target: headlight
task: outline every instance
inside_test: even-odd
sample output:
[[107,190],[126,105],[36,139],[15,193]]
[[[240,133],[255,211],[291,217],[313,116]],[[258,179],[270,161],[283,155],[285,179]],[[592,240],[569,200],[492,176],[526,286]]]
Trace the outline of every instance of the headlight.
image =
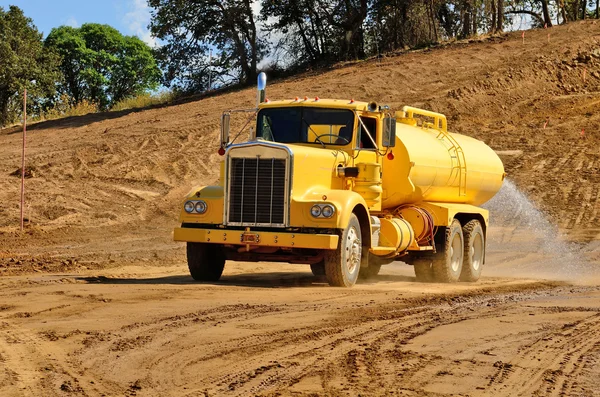
[[196,200],[192,201],[189,201],[185,202],[184,206],[184,210],[188,213],[193,214],[203,214],[207,211],[208,207],[207,203],[205,201],[201,200],[197,201]]
[[333,206],[331,205],[325,205],[322,209],[321,214],[326,218],[331,218],[335,212],[335,210]]
[[207,205],[206,202],[202,201],[198,201],[195,205],[195,211],[200,214],[201,214],[205,213],[207,209]]
[[187,213],[191,213],[194,212],[195,207],[194,202],[191,201],[187,201],[184,205],[184,209]]
[[318,218],[321,214],[321,207],[317,205],[314,205],[311,209],[311,215],[316,218],[317,216]]
[[313,217],[318,218],[332,218],[336,211],[335,207],[331,204],[316,204],[311,207],[311,208],[310,212]]

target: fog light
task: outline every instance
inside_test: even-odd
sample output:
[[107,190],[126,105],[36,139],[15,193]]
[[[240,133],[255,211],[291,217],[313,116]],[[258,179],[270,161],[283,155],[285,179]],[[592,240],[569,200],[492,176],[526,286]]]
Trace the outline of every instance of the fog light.
[[316,218],[317,216],[318,218],[321,214],[321,207],[317,205],[314,205],[311,209],[311,215]]
[[187,201],[184,205],[184,209],[187,213],[191,213],[194,211],[195,205],[194,207],[194,202],[190,201]]
[[322,215],[326,218],[330,218],[333,216],[335,212],[335,208],[331,205],[325,205],[322,209]]
[[206,212],[207,210],[207,204],[203,201],[197,201],[195,205],[195,211],[200,214],[202,214]]

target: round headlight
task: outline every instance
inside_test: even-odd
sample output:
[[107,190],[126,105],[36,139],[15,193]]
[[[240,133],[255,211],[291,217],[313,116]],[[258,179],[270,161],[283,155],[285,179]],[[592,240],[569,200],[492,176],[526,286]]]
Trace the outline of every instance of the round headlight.
[[187,201],[184,205],[184,210],[188,213],[192,213],[194,211],[194,207],[195,207],[193,202],[191,201]]
[[314,217],[319,217],[321,214],[321,207],[317,205],[313,205],[311,209],[311,215]]
[[203,201],[197,201],[195,205],[195,211],[200,214],[202,214],[206,212],[207,208],[207,204]]
[[331,205],[327,205],[323,207],[322,211],[322,215],[326,218],[330,218],[334,215],[335,211],[335,208]]

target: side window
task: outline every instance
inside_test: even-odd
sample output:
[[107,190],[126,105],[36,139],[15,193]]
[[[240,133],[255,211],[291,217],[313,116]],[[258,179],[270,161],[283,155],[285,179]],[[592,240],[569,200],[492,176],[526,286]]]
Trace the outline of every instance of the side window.
[[376,147],[373,143],[369,137],[362,124],[366,127],[372,138],[377,142],[377,137],[379,133],[377,130],[377,119],[368,117],[360,117],[363,124],[359,123],[359,147],[365,149],[376,149]]

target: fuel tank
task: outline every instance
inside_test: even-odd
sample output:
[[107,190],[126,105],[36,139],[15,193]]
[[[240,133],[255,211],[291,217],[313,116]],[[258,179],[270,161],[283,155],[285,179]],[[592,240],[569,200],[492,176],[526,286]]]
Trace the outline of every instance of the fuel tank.
[[382,208],[392,208],[407,204],[425,202],[461,203],[479,206],[493,197],[501,187],[505,174],[503,164],[495,152],[483,142],[464,135],[447,132],[445,116],[429,112],[432,114],[443,117],[441,124],[436,117],[437,128],[427,123],[423,126],[418,126],[414,118],[398,118],[396,125],[396,141],[392,156],[384,157],[382,168],[383,176],[383,187]]

